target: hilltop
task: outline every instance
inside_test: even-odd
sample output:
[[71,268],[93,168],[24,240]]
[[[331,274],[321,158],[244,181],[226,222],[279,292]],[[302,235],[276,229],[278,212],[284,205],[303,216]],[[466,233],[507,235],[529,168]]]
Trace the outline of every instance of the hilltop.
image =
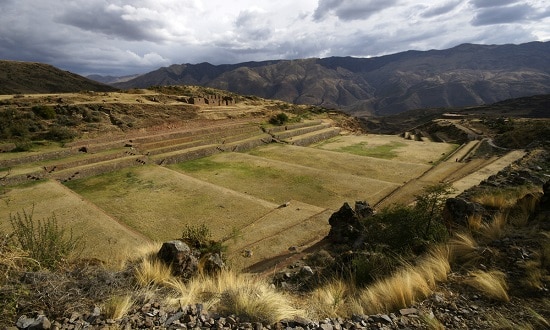
[[64,71],[47,64],[30,62],[8,61],[0,60],[0,95],[5,94],[46,93],[64,93],[84,91],[89,91],[104,92],[117,90],[112,87],[70,72]]

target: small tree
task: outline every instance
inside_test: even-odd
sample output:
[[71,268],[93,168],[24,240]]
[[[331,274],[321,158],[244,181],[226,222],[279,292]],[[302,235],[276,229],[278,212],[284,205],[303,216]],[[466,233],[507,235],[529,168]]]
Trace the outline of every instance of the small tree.
[[441,183],[429,186],[424,189],[422,194],[415,196],[415,208],[426,220],[426,225],[423,238],[428,240],[428,236],[435,219],[439,223],[442,217],[441,213],[448,195],[453,194],[454,189],[450,183]]
[[19,245],[21,249],[29,253],[29,257],[34,259],[39,262],[42,267],[52,269],[58,266],[58,264],[67,259],[70,255],[78,250],[81,239],[81,237],[74,237],[72,231],[66,233],[65,229],[59,227],[55,215],[41,220],[37,220],[33,219],[34,207],[29,214],[23,210],[23,216],[19,213],[10,216],[10,223],[12,227],[14,240]]

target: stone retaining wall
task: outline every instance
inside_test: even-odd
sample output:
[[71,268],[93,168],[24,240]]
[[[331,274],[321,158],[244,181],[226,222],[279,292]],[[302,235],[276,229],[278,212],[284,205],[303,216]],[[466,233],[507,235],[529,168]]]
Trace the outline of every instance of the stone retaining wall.
[[322,124],[322,120],[311,120],[313,121],[308,121],[300,123],[284,125],[285,126],[278,126],[266,128],[265,131],[272,134],[288,130],[296,129],[304,127],[313,126]]
[[313,134],[302,138],[298,138],[292,141],[291,140],[291,144],[299,146],[305,146],[310,145],[314,143],[334,137],[340,134],[341,130],[340,128],[330,128],[325,130],[318,132],[318,134]]
[[290,129],[286,131],[277,134],[273,134],[273,136],[277,139],[287,139],[295,136],[302,135],[321,130],[331,127],[331,125],[329,124],[320,124],[318,125],[310,126],[293,129]]

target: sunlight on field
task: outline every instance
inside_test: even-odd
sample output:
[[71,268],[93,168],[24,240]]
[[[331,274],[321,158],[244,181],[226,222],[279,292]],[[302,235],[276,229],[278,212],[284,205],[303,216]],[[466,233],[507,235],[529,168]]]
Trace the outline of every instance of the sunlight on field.
[[453,151],[457,146],[452,144],[407,140],[395,135],[370,135],[358,136],[351,135],[345,136],[339,136],[322,142],[314,146],[320,149],[344,152],[365,156],[396,160],[406,162],[425,164],[436,161]]
[[430,167],[429,165],[368,157],[360,156],[347,153],[316,149],[304,147],[273,145],[269,145],[261,148],[257,148],[249,153],[261,157],[297,165],[305,166],[324,171],[327,173],[335,173],[348,174],[388,182],[400,184],[412,178],[420,175]]
[[23,211],[29,214],[33,211],[33,219],[40,220],[55,215],[59,225],[67,228],[67,233],[71,227],[75,236],[83,235],[83,243],[85,247],[83,254],[89,257],[95,257],[108,261],[113,258],[124,258],[128,248],[144,244],[145,238],[120,224],[101,210],[81,198],[62,185],[54,181],[47,181],[11,189],[2,199],[6,202],[0,210],[0,230],[11,231],[9,220],[10,214],[23,213]]
[[[396,183],[350,174],[346,171],[320,169],[292,163],[275,160],[239,153],[223,153],[206,158],[174,165],[172,167],[199,179],[237,191],[279,204],[289,200],[296,200],[321,207],[337,210],[345,201],[366,200],[370,203],[375,203],[396,187]],[[293,158],[288,154],[289,159]]]
[[71,182],[67,184],[71,189],[82,195],[126,224],[153,240],[166,240],[178,238],[186,224],[193,225],[207,224],[211,229],[214,239],[219,239],[229,234],[233,228],[241,228],[276,207],[276,205],[206,183],[198,181],[192,178],[162,167],[147,167],[128,169],[94,177]]

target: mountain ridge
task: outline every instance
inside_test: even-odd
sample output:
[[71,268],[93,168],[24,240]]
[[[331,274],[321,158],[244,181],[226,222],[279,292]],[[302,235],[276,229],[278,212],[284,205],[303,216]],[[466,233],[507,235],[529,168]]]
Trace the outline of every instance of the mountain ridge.
[[550,46],[550,42],[531,42],[518,45],[511,44],[493,45],[462,44],[449,49],[420,51],[413,50],[371,58],[341,57],[316,58],[289,60],[274,60],[216,65],[205,62],[197,64],[175,64],[155,70],[128,81],[114,84],[118,88],[142,88],[157,85],[191,84],[224,89],[241,94],[250,94],[265,98],[273,98],[298,104],[308,104],[341,109],[353,115],[387,115],[418,108],[468,106],[492,103],[511,98],[550,93]]
[[117,90],[116,88],[81,76],[55,67],[44,63],[0,60],[0,94],[21,94],[44,93],[55,93],[68,92],[91,91],[104,92]]

